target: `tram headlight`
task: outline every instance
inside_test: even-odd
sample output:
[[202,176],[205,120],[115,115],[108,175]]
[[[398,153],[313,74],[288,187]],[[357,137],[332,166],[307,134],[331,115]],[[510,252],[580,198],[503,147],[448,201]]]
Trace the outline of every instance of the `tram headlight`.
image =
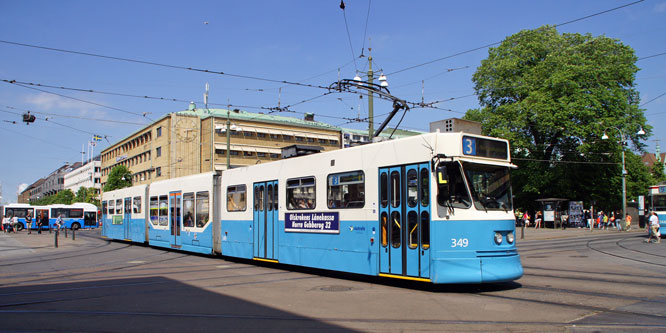
[[511,244],[514,242],[515,238],[514,239],[514,234],[513,232],[509,232],[506,237],[507,237],[507,241],[510,245]]
[[496,244],[500,245],[502,243],[503,237],[501,233],[497,232],[495,232],[494,239],[496,243]]

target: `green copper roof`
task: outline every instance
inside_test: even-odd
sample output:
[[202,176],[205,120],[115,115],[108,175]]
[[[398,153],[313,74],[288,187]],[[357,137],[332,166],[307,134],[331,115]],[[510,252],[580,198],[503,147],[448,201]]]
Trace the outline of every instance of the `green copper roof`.
[[219,118],[227,118],[227,114],[229,114],[229,118],[234,120],[253,121],[287,125],[322,129],[340,131],[340,128],[326,123],[315,121],[308,121],[296,118],[281,116],[273,114],[253,113],[242,110],[228,112],[230,110],[222,109],[206,109],[196,108],[192,110],[180,111],[175,113],[182,115],[194,115],[199,117],[202,119],[212,116]]

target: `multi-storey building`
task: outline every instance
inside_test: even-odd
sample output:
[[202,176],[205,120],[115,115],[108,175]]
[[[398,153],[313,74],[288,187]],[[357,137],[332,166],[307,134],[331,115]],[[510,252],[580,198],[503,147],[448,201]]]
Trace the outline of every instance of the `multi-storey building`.
[[73,164],[66,164],[54,171],[45,178],[43,178],[31,185],[30,196],[31,201],[37,200],[46,196],[54,195],[64,189],[64,175],[81,166],[80,161]]
[[69,189],[75,193],[82,187],[91,188],[95,188],[98,194],[101,189],[101,163],[98,156],[91,161],[79,167],[64,175],[64,189]]
[[228,156],[231,167],[256,164],[280,159],[281,148],[296,144],[321,146],[324,150],[333,150],[341,148],[341,133],[338,127],[315,121],[312,115],[307,115],[304,120],[274,115],[247,112],[240,110],[210,109],[197,109],[192,103],[188,110],[168,114],[103,150],[101,154],[101,186],[105,185],[112,168],[118,165],[125,165],[132,173],[132,184],[144,184],[159,180],[216,170],[226,170]]

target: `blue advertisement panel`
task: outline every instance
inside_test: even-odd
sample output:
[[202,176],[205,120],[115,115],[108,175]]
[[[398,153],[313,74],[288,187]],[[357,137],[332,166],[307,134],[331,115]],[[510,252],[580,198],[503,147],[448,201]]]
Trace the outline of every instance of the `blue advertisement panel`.
[[339,234],[339,212],[322,212],[318,213],[315,212],[311,213],[285,213],[285,231],[288,232],[324,233],[331,234]]

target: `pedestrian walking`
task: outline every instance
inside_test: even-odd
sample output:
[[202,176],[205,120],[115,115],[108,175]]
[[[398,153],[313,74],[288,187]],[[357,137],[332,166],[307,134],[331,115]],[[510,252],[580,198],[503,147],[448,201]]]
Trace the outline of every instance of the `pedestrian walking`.
[[535,216],[535,224],[534,228],[537,229],[541,227],[542,219],[542,215],[541,211],[537,211],[536,215]]
[[[647,240],[644,241],[647,243],[660,243],[660,235],[661,237],[659,230],[659,219],[656,213],[657,212],[652,212],[649,221],[647,228],[649,235]],[[652,239],[655,238],[654,240]]]
[[632,217],[631,216],[629,213],[627,213],[625,219],[625,231],[629,231],[631,228]]
[[58,232],[63,225],[64,225],[64,221],[62,217],[62,214],[58,214],[58,216],[56,220],[56,229]]
[[27,227],[28,234],[31,234],[31,231],[32,217],[30,213],[28,213],[25,218],[26,223]]

